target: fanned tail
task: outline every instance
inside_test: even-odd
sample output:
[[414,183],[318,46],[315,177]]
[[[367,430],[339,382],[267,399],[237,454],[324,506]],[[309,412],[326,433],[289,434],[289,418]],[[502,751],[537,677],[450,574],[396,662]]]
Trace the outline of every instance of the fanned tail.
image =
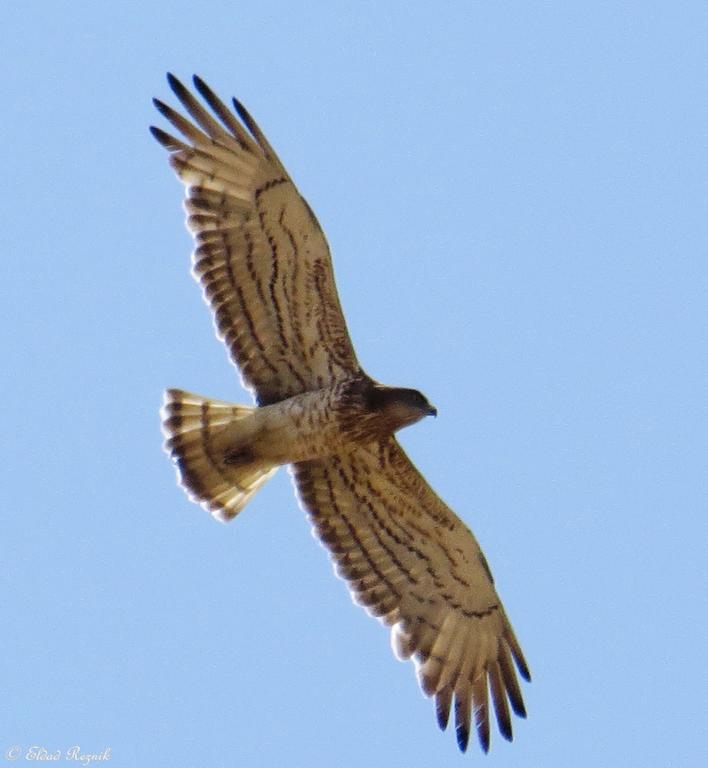
[[254,416],[255,408],[205,398],[195,394],[175,389],[165,391],[165,399],[161,414],[163,432],[166,439],[163,447],[175,463],[180,483],[190,497],[218,519],[225,522],[234,518],[254,494],[276,470],[277,466],[255,458],[250,447],[256,434],[257,425]]

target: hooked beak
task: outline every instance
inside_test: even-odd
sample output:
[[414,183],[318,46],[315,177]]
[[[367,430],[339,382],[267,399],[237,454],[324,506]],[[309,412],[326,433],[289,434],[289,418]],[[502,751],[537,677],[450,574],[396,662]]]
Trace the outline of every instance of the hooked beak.
[[430,405],[426,415],[430,415],[434,417],[437,417],[437,410],[434,406]]

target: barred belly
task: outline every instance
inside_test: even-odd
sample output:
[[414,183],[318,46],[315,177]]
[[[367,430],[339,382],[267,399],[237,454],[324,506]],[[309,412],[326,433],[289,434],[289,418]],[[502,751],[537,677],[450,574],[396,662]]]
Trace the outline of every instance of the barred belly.
[[326,388],[297,395],[285,400],[257,409],[255,415],[259,422],[259,429],[252,444],[255,455],[280,464],[291,463],[321,458],[352,449],[366,438],[366,431],[359,428],[368,421],[370,416],[366,411],[360,399],[348,396],[350,383],[345,381]]

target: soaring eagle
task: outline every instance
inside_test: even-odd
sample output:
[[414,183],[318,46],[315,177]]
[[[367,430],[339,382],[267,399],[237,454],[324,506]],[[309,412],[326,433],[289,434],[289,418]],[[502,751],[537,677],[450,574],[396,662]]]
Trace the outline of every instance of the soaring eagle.
[[396,441],[394,432],[437,412],[417,390],[384,386],[366,374],[357,360],[339,303],[327,241],[311,208],[303,199],[263,133],[241,103],[233,99],[234,114],[198,76],[193,83],[211,112],[171,74],[167,81],[192,121],[155,99],[155,106],[184,138],[180,139],[154,126],[150,132],[169,153],[170,164],[186,188],[187,223],[194,236],[193,272],[214,315],[217,331],[257,403],[255,407],[236,405],[173,389],[167,390],[162,415],[166,444],[186,493],[222,521],[232,520],[279,465],[290,465],[296,491],[321,541],[329,549],[338,575],[345,579],[355,601],[392,628],[392,645],[398,658],[414,660],[421,689],[434,698],[439,726],[445,730],[453,703],[458,746],[466,751],[472,715],[482,748],[488,751],[490,735],[489,695],[502,736],[512,740],[510,709],[523,718],[526,713],[513,664],[524,679],[531,679],[527,665],[494,585],[489,566],[473,534],[433,491]]

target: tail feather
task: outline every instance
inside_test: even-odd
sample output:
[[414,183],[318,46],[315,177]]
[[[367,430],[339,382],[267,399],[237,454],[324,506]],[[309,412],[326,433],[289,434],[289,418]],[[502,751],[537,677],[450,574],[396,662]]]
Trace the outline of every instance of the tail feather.
[[166,390],[161,416],[163,432],[166,439],[163,447],[175,463],[180,483],[190,497],[217,518],[225,522],[234,518],[254,494],[276,470],[277,466],[254,459],[247,448],[253,436],[253,407],[235,405],[227,402],[209,399],[177,389]]

